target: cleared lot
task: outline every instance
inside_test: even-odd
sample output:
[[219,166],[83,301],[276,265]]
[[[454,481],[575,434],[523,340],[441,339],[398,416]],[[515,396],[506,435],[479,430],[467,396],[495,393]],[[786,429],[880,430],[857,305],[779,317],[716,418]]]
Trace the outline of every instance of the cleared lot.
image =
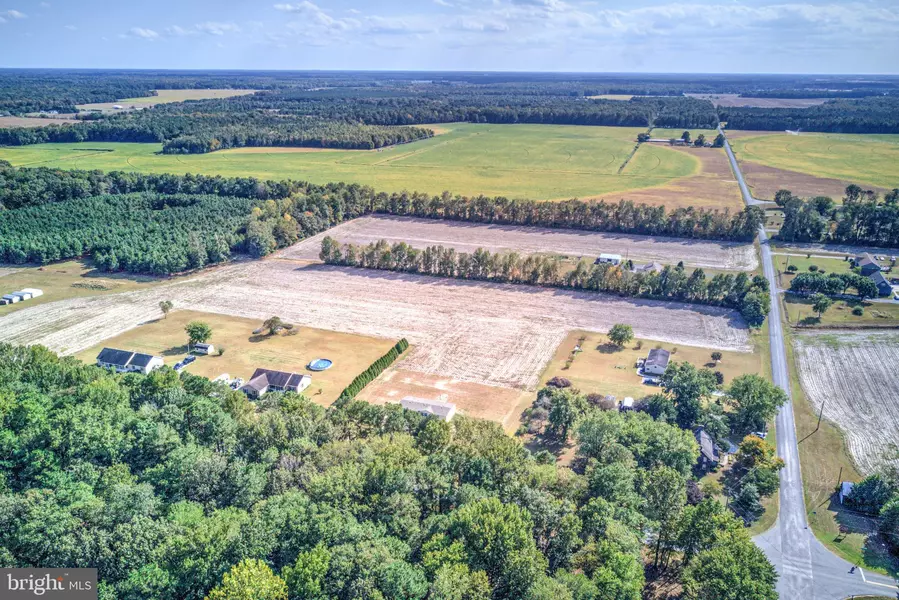
[[420,276],[305,264],[279,258],[219,268],[187,281],[165,284],[141,291],[61,301],[24,309],[0,318],[0,340],[22,343],[40,343],[69,355],[162,315],[157,304],[166,298],[183,308],[260,319],[277,315],[299,325],[395,339],[406,336],[414,346],[402,368],[461,381],[519,388],[532,388],[560,342],[571,329],[605,331],[617,322],[632,323],[636,336],[678,344],[749,352],[751,348],[745,323],[737,312],[718,308],[640,300],[523,286],[452,281]]
[[667,264],[675,264],[681,259],[688,266],[751,271],[758,267],[757,257],[752,244],[723,242],[700,242],[681,239],[541,228],[478,224],[410,218],[375,216],[353,220],[293,246],[281,252],[284,257],[305,260],[318,260],[321,239],[327,235],[343,243],[365,245],[383,239],[391,243],[406,242],[417,248],[435,245],[454,248],[461,252],[472,252],[479,248],[495,251],[515,251],[521,254],[545,253],[579,257],[595,257],[603,252],[620,254],[638,262],[656,261]]
[[895,373],[899,367],[899,336],[895,333],[853,333],[841,332],[837,334],[798,334],[794,341],[801,384],[814,410],[818,411],[824,403],[824,417],[834,422],[843,430],[849,451],[861,472],[867,475],[888,460],[894,461],[899,443],[899,383]]

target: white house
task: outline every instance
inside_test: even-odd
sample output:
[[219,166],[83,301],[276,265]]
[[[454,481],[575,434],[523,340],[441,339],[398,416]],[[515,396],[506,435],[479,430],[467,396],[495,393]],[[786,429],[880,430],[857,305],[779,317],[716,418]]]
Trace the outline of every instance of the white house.
[[98,355],[96,360],[98,366],[105,368],[112,368],[121,373],[128,372],[138,372],[147,374],[154,370],[163,366],[164,362],[162,357],[122,350],[108,348],[104,348]]
[[621,255],[613,254],[601,253],[596,263],[606,263],[611,264],[617,266],[623,261]]
[[5,305],[13,304],[18,302],[22,299],[14,294],[8,294],[0,298],[0,304]]
[[414,411],[426,416],[432,416],[447,422],[451,420],[456,412],[456,407],[454,404],[424,399],[411,396],[406,396],[400,402],[401,406],[405,409]]
[[307,375],[257,368],[249,380],[239,389],[251,398],[258,398],[268,392],[301,392],[311,385],[312,378]]
[[643,367],[643,372],[646,374],[657,375],[663,375],[667,369],[670,358],[670,352],[663,349],[651,349],[647,358],[644,362]]
[[213,344],[201,343],[197,343],[193,345],[192,351],[198,354],[208,355],[212,355],[215,351]]
[[634,409],[634,399],[631,397],[625,397],[621,403],[619,407],[619,411],[629,411]]

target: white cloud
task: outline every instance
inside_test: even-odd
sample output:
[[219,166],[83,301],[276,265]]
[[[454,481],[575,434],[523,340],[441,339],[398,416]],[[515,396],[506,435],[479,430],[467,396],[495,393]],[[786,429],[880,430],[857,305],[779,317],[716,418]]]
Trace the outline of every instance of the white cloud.
[[451,3],[446,0],[433,0],[434,3],[440,6],[447,7],[454,7],[454,4]]
[[14,9],[10,9],[0,13],[0,17],[5,17],[11,19],[22,19],[27,18],[27,15],[19,11]]
[[138,27],[133,27],[128,32],[131,36],[138,37],[143,39],[152,41],[159,38],[159,33],[151,29],[144,28]]
[[375,34],[398,35],[424,33],[429,33],[434,31],[434,26],[417,18],[397,18],[389,17],[371,16],[366,19],[364,23],[366,31]]
[[221,36],[227,33],[238,33],[242,30],[235,24],[231,23],[213,22],[209,22],[201,23],[196,25],[195,30],[212,35]]
[[78,28],[74,25],[69,24],[64,26],[64,29],[72,31],[76,31],[77,29]]
[[40,2],[39,6],[42,8],[50,8],[51,6],[51,4],[47,2]]
[[303,16],[307,20],[301,23],[291,23],[293,30],[302,29],[312,29],[316,28],[334,31],[346,31],[358,27],[359,23],[356,19],[350,18],[341,19],[330,16],[327,12],[314,3],[308,0],[304,0],[295,4],[275,4],[274,7],[277,10]]

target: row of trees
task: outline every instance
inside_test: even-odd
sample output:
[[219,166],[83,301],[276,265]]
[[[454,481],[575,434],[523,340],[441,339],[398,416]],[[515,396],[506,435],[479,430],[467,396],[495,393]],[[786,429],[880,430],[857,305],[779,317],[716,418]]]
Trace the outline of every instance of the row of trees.
[[894,467],[885,465],[881,469],[855,484],[849,495],[845,498],[844,503],[847,507],[874,518],[877,534],[893,554],[899,554],[899,476]]
[[[376,406],[350,400],[327,410],[296,394],[269,394],[252,406],[242,394],[202,378],[164,368],[147,375],[118,375],[36,347],[0,346],[0,423],[4,432],[0,470],[0,560],[7,566],[59,565],[97,568],[103,600],[234,598],[491,600],[641,599],[644,583],[642,554],[646,535],[658,563],[685,564],[679,577],[688,598],[774,600],[776,572],[739,523],[714,499],[686,505],[686,480],[697,450],[689,433],[641,415],[590,416],[578,427],[578,453],[588,465],[586,475],[540,461],[496,424],[458,416],[449,424],[392,405]],[[680,451],[654,441],[661,438],[680,441]]]
[[787,241],[844,243],[849,244],[868,244],[891,247],[899,247],[899,188],[885,194],[882,200],[874,191],[866,191],[854,184],[847,187],[841,206],[836,206],[831,198],[822,196],[803,200],[795,196],[788,190],[780,190],[774,199],[784,209],[784,221],[778,237]]
[[384,355],[378,359],[364,371],[355,377],[340,394],[337,402],[344,403],[353,400],[366,385],[375,379],[401,355],[409,346],[408,341],[403,337]]
[[879,295],[877,286],[869,277],[854,273],[833,273],[825,274],[818,272],[803,272],[796,275],[790,283],[790,291],[806,295],[821,293],[826,296],[834,296],[847,294],[850,289],[854,289],[859,299],[875,298]]
[[351,244],[343,245],[327,235],[322,241],[320,257],[325,263],[357,267],[415,273],[444,277],[511,283],[518,283],[613,293],[628,296],[672,300],[732,307],[740,310],[751,325],[760,327],[769,311],[769,292],[766,278],[760,276],[750,277],[746,274],[718,274],[708,280],[701,268],[688,274],[682,266],[666,266],[660,271],[635,272],[626,268],[606,263],[593,264],[583,259],[572,269],[556,257],[537,255],[522,256],[514,252],[496,254],[481,248],[470,254],[439,246],[416,249],[403,242],[391,245],[384,240],[361,247]]
[[806,108],[764,108],[720,107],[721,120],[727,122],[728,128],[742,130],[795,130],[844,133],[899,133],[899,96],[875,96],[866,98],[829,100],[823,104]]
[[388,194],[363,185],[341,183],[315,185],[300,181],[268,181],[251,178],[226,178],[217,176],[157,174],[149,175],[135,173],[14,168],[0,162],[0,210],[56,202],[102,194],[122,194],[134,192],[153,192],[163,194],[210,194],[256,199],[289,199],[293,202],[292,217],[300,225],[300,232],[319,231],[344,220],[371,213],[488,223],[552,227],[703,239],[751,241],[764,218],[764,212],[759,207],[748,207],[737,213],[688,207],[667,211],[664,207],[623,200],[616,202],[572,200],[561,202],[510,199],[503,197],[465,197],[445,192],[439,196],[406,192]]

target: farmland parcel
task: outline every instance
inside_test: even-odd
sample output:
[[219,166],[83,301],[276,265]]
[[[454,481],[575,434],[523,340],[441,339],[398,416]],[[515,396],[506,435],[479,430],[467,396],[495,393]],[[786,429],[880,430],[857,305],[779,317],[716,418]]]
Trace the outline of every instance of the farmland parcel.
[[894,166],[899,163],[899,135],[868,135],[805,133],[798,135],[775,133],[753,135],[746,132],[727,132],[748,184],[756,197],[770,199],[778,189],[790,189],[794,194],[804,197],[827,195],[839,199],[847,185],[851,183],[881,191],[899,187],[899,173]]
[[410,190],[438,194],[449,189],[452,193],[538,199],[603,198],[614,201],[623,198],[666,205],[740,209],[742,204],[729,172],[721,170],[719,162],[704,166],[704,155],[643,144],[624,166],[634,149],[636,137],[644,129],[632,128],[538,125],[497,125],[451,124],[438,126],[445,133],[423,141],[373,151],[331,150],[285,152],[281,149],[243,148],[198,155],[162,155],[158,144],[115,143],[51,144],[0,148],[0,158],[18,166],[46,166],[58,168],[114,170],[180,174],[187,173],[230,176],[251,176],[267,179],[301,179],[316,183],[339,181],[364,183],[386,191]]
[[899,394],[899,380],[895,377],[899,365],[899,336],[895,333],[851,333],[841,332],[837,334],[803,334],[795,337],[795,347],[801,384],[814,410],[818,411],[824,405],[823,416],[837,424],[844,432],[849,450],[860,471],[869,474],[886,461],[896,461],[896,449],[899,444],[899,408],[895,400]]

